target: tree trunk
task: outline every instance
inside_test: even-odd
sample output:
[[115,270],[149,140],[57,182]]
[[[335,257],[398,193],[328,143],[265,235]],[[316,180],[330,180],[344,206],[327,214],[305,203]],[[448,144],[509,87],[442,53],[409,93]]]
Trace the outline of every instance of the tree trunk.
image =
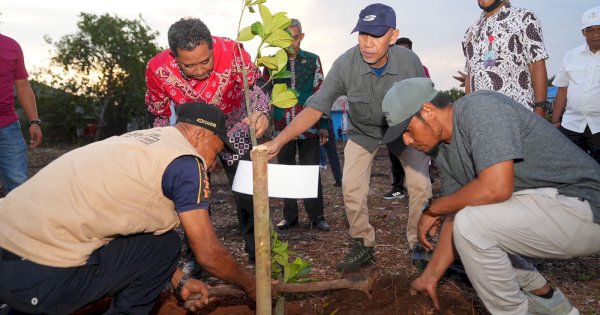
[[254,220],[255,247],[256,257],[256,294],[257,298],[256,305],[256,314],[261,315],[272,315],[271,274],[271,255],[269,205],[268,189],[267,156],[267,149],[263,146],[255,146],[251,152],[251,156],[253,168],[253,186]]

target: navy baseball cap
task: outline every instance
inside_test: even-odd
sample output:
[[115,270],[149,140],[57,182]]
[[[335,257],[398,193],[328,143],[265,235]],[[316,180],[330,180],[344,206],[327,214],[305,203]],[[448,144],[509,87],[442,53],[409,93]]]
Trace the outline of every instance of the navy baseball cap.
[[383,98],[382,107],[383,112],[389,126],[381,142],[387,144],[388,148],[393,154],[398,155],[403,151],[406,146],[404,143],[402,136],[414,115],[419,112],[424,104],[433,100],[438,93],[434,88],[433,82],[428,78],[415,77],[407,79],[394,83]]
[[368,6],[361,11],[356,26],[351,33],[357,32],[362,32],[377,36],[382,36],[391,28],[396,29],[396,18],[395,11],[389,6],[380,3],[376,3]]
[[226,126],[225,124],[227,116],[223,113],[221,109],[213,105],[200,102],[188,102],[177,106],[177,122],[189,123],[211,131],[217,135],[231,153],[238,153],[234,146],[228,139]]

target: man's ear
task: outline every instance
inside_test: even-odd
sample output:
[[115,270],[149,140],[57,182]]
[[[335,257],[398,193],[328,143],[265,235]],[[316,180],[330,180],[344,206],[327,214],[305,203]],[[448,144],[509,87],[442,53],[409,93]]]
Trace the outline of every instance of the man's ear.
[[392,37],[391,35],[389,46],[395,45],[396,40],[398,39],[400,32],[399,34],[399,29],[394,29],[392,32]]
[[435,116],[436,114],[437,107],[430,102],[426,102],[423,106],[423,111],[424,115],[426,115],[430,117]]

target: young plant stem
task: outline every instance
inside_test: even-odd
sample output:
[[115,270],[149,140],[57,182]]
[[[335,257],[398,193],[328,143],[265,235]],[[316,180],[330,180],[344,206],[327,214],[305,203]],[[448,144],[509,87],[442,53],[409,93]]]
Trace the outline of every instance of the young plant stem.
[[257,147],[257,140],[255,132],[255,126],[256,122],[253,123],[251,120],[253,112],[250,102],[249,87],[247,75],[247,71],[244,65],[244,58],[243,53],[239,39],[239,35],[241,27],[242,18],[246,8],[246,4],[245,0],[242,0],[243,5],[242,10],[238,24],[237,34],[237,46],[241,61],[241,66],[243,77],[245,103],[247,114],[249,121],[249,126],[251,142],[253,147]]

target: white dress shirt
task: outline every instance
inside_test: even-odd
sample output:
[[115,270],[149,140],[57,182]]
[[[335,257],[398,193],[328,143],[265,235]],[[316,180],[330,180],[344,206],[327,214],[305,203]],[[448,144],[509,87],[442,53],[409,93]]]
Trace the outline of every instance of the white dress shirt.
[[567,87],[567,101],[565,111],[562,117],[561,126],[574,132],[583,133],[587,124],[593,134],[600,132],[600,51],[592,53],[586,43],[567,52],[564,58],[561,66],[552,84],[558,87]]

